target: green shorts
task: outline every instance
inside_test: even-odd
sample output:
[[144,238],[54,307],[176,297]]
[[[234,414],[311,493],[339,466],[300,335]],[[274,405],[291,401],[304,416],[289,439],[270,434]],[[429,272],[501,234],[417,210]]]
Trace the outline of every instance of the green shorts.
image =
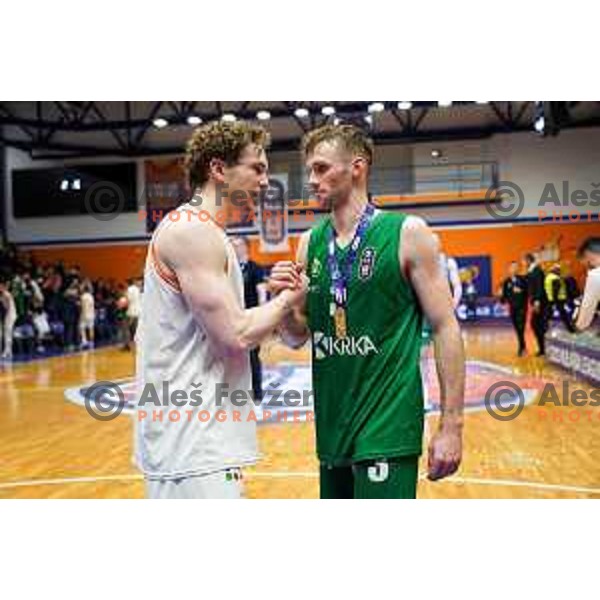
[[320,469],[320,499],[416,499],[419,456],[409,456],[390,459],[381,459],[362,462],[349,466],[337,467],[321,464]]

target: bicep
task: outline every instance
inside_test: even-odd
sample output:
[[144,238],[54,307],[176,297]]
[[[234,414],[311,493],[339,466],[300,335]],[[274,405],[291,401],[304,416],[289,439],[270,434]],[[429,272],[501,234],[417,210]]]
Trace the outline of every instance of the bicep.
[[427,226],[419,226],[415,229],[405,232],[404,238],[409,238],[409,243],[404,245],[409,251],[406,266],[406,273],[418,299],[425,316],[435,330],[450,319],[454,319],[454,309],[449,287],[445,274],[440,266],[438,246]]
[[194,317],[202,326],[210,337],[226,346],[234,345],[236,340],[236,324],[243,315],[243,310],[236,298],[232,287],[226,272],[226,254],[223,242],[213,231],[206,229],[198,236],[198,232],[181,229],[177,239],[165,240],[166,253],[169,257],[169,266],[174,270],[185,300]]
[[176,271],[185,300],[196,318],[202,322],[209,332],[223,330],[232,322],[233,318],[241,309],[236,301],[230,284],[225,272],[219,272],[204,264],[200,263],[191,267],[182,267]]
[[435,262],[424,259],[421,263],[414,266],[410,271],[410,280],[426,318],[431,324],[434,329],[438,326],[442,325],[449,317],[454,315],[453,303],[448,284],[441,270]]

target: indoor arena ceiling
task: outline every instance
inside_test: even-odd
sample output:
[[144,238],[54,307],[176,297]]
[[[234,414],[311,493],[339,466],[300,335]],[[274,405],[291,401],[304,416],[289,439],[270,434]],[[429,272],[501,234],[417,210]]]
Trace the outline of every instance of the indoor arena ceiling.
[[600,102],[536,102],[532,101],[446,102],[370,101],[358,102],[336,101],[274,101],[268,102],[240,101],[234,102],[204,101],[44,101],[0,102],[0,143],[28,151],[32,157],[113,155],[134,156],[180,153],[193,127],[201,122],[224,118],[261,120],[272,133],[274,150],[295,150],[304,131],[329,120],[360,123],[371,130],[378,143],[392,143],[470,139],[482,138],[498,133],[533,130],[536,119],[545,114],[547,133],[557,133],[558,129],[600,126]]

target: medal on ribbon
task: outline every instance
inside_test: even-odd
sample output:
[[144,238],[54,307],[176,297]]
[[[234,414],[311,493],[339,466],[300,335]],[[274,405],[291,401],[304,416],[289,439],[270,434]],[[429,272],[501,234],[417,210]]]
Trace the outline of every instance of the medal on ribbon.
[[346,257],[340,265],[336,255],[336,231],[331,225],[328,246],[328,266],[331,279],[331,290],[332,298],[331,311],[335,328],[335,334],[337,338],[345,338],[348,334],[347,307],[348,299],[348,288],[351,277],[353,264],[356,260],[358,251],[375,211],[374,205],[368,203],[361,217]]

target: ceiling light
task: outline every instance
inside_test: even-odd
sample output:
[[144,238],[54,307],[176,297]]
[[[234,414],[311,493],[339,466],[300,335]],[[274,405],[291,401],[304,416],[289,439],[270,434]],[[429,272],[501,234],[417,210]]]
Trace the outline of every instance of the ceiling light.
[[368,106],[368,111],[370,114],[377,113],[381,112],[385,110],[385,105],[381,102],[374,102]]

